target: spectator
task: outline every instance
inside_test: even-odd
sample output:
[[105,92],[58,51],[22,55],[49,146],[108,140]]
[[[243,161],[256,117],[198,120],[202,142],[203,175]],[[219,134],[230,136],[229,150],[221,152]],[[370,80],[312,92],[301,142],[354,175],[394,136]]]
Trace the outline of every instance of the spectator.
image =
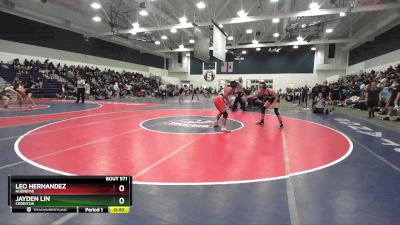
[[320,92],[315,98],[313,101],[314,103],[312,112],[313,111],[315,113],[319,113],[324,114],[325,110],[324,111],[325,107],[326,100],[323,96],[323,93]]
[[388,102],[386,106],[388,108],[388,112],[386,116],[382,119],[387,120],[389,120],[394,114],[395,116],[395,110],[396,112],[399,110],[399,106],[400,92],[400,88],[399,84],[400,82],[400,78],[396,78],[398,79],[394,80],[391,89],[391,94]]
[[331,115],[334,108],[336,106],[337,106],[342,98],[341,93],[342,95],[341,90],[338,84],[337,83],[333,84],[331,89],[330,91],[330,95],[332,107],[330,111]]
[[375,112],[377,107],[378,107],[381,97],[380,93],[382,89],[378,87],[375,81],[372,81],[370,85],[366,88],[365,99],[365,100],[367,103],[368,108],[369,118],[371,118],[375,117]]
[[317,96],[318,96],[319,92],[320,92],[318,83],[317,82],[313,88],[312,87],[311,93],[312,103],[312,107],[313,107],[315,103],[314,101]]
[[305,108],[308,108],[308,97],[309,89],[307,85],[306,84],[304,88],[302,88],[301,98],[302,96],[302,104],[304,104]]
[[89,82],[86,82],[85,87],[85,92],[86,98],[89,98],[90,94],[90,86]]
[[113,86],[113,95],[118,98],[119,98],[120,90],[119,85],[118,87],[118,82],[115,82]]

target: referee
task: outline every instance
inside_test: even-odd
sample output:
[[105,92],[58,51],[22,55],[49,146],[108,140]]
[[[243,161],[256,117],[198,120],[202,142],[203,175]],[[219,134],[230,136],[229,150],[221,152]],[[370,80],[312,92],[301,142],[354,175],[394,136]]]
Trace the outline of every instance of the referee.
[[242,98],[245,94],[242,86],[243,84],[243,80],[240,76],[238,79],[238,84],[235,90],[236,93],[236,97],[232,107],[232,111],[236,111],[237,109],[238,103],[240,103],[241,108],[244,112],[246,111],[245,104],[245,103]]
[[83,80],[78,74],[77,76],[77,99],[76,103],[79,103],[80,99],[82,99],[82,103],[84,103],[85,97],[85,80]]

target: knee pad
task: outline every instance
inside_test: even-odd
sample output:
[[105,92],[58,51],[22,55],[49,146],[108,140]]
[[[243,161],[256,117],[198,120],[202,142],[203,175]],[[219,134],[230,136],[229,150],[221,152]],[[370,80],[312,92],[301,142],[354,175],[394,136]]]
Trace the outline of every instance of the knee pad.
[[274,108],[274,111],[277,116],[281,115],[279,113],[279,109],[278,108]]
[[223,115],[224,118],[228,118],[228,113],[226,112],[224,112]]
[[266,110],[266,107],[264,105],[261,109],[261,113],[263,113],[264,114]]

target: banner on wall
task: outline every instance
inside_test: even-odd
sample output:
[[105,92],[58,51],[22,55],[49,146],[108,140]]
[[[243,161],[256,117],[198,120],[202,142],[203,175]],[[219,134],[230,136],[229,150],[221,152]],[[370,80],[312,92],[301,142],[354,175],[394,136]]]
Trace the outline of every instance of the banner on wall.
[[228,62],[228,72],[231,73],[233,72],[233,62]]
[[204,80],[208,82],[212,82],[215,78],[216,70],[216,62],[206,63],[208,62],[203,62],[203,72]]
[[223,73],[232,73],[233,71],[233,62],[224,62],[223,64],[222,62],[221,71]]

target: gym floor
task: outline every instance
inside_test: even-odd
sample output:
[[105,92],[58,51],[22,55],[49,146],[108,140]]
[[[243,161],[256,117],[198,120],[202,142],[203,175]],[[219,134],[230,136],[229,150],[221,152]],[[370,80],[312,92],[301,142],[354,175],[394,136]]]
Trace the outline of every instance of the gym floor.
[[[281,110],[285,127],[281,130],[273,111],[268,112],[264,127],[255,124],[259,119],[259,109],[251,109],[247,112],[229,112],[228,128],[232,129],[233,133],[220,133],[220,127],[214,128],[208,126],[217,113],[210,98],[192,102],[188,98],[180,105],[177,98],[170,98],[165,102],[152,98],[126,99],[110,102],[87,101],[84,105],[69,101],[42,99],[35,108],[14,106],[10,109],[0,111],[0,139],[2,156],[0,160],[0,183],[3,193],[0,197],[0,224],[294,224],[399,224],[400,186],[400,137],[397,131],[340,111],[331,115],[317,115],[299,108],[283,106]],[[7,175],[57,175],[133,175],[133,205],[129,215],[87,214],[12,214],[7,205]]]

